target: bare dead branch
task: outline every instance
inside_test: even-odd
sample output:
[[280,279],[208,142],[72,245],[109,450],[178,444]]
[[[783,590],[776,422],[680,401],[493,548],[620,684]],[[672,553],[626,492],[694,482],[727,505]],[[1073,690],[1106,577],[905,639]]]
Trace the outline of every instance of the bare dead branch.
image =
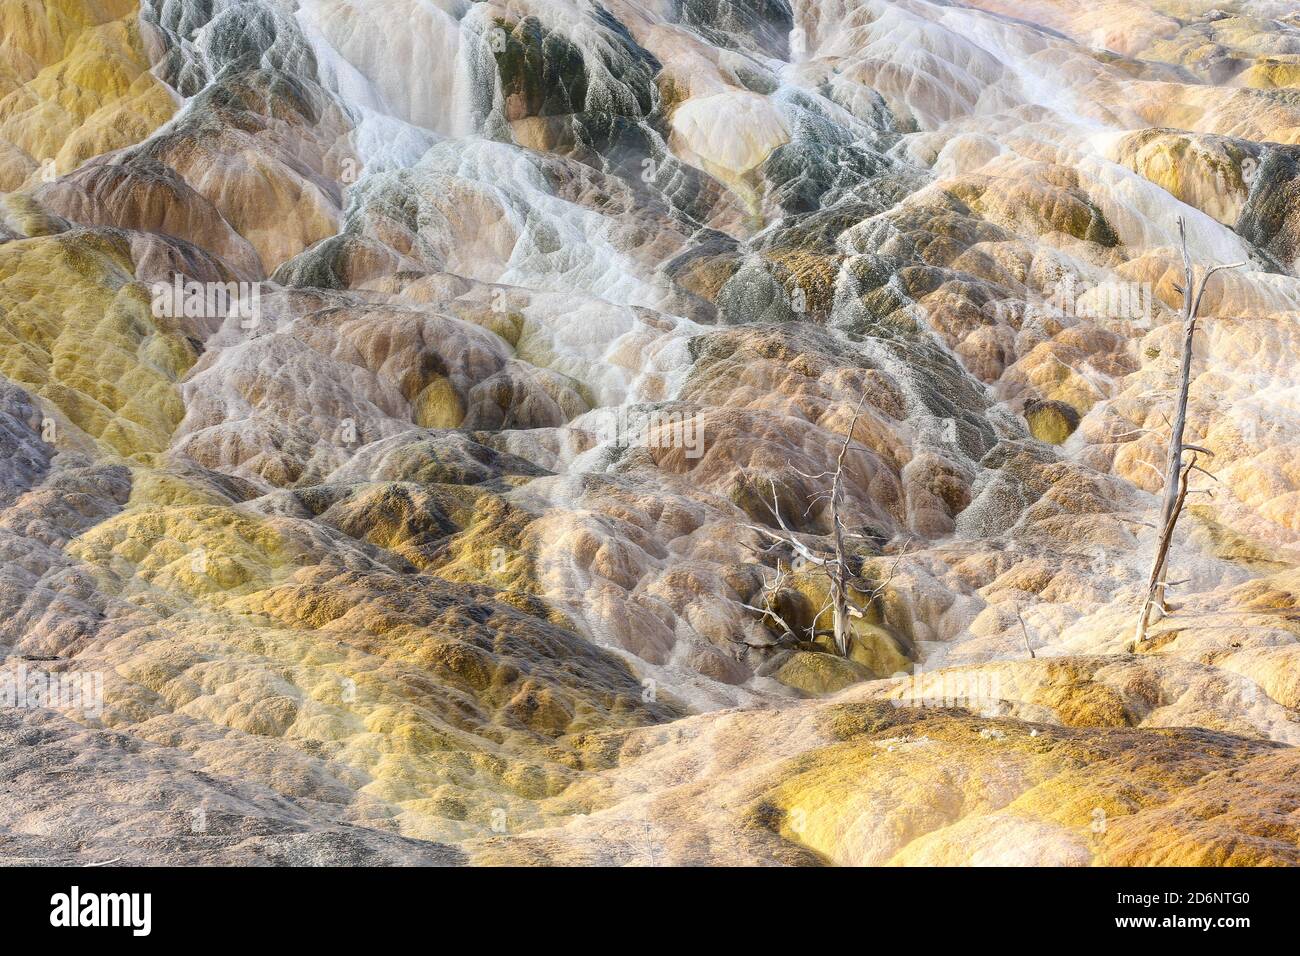
[[783,631],[792,634],[796,633],[792,627],[786,622],[780,614],[770,608],[757,607],[753,605],[742,603],[741,606],[747,609],[757,612],[764,618],[770,617],[774,620],[782,627]]
[[1026,649],[1031,659],[1037,658],[1031,646],[1025,623],[1021,614],[1019,603],[1014,605],[1017,618],[1019,622]]

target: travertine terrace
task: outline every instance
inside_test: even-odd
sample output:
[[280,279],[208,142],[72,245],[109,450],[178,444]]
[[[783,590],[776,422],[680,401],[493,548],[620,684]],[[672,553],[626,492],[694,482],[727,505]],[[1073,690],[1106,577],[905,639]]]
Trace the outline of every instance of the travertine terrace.
[[[1300,7],[1280,0],[421,0],[3,0],[0,29],[0,670],[101,676],[99,705],[0,707],[0,863],[1297,864],[1300,855]],[[1172,610],[1141,647],[1130,642],[1152,552],[1181,342],[1179,216],[1197,264],[1246,263],[1213,279],[1202,305],[1189,407],[1189,439],[1208,451],[1174,540]],[[855,560],[875,593],[841,657],[821,625],[826,581],[753,531],[783,521],[812,549],[830,546],[829,479],[850,426],[841,505]],[[224,307],[168,296],[189,287],[230,291]]]

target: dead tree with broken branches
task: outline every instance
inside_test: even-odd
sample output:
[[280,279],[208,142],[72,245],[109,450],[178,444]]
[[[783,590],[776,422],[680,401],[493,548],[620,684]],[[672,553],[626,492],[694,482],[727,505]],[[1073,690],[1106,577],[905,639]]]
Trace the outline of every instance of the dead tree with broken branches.
[[[1194,343],[1200,304],[1209,279],[1217,272],[1244,266],[1244,262],[1209,267],[1196,283],[1196,273],[1187,244],[1185,221],[1179,216],[1178,223],[1184,271],[1183,284],[1178,290],[1183,294],[1183,341],[1178,394],[1167,457],[1156,551],[1135,630],[1134,647],[1140,647],[1145,642],[1150,625],[1170,612],[1166,602],[1168,559],[1174,530],[1189,492],[1188,488],[1192,472],[1197,471],[1210,474],[1197,464],[1197,454],[1213,455],[1210,450],[1184,442]],[[1190,460],[1184,460],[1184,455],[1191,452]]]
[[864,618],[872,602],[883,593],[903,556],[901,551],[884,581],[873,586],[861,578],[860,563],[848,548],[850,539],[867,540],[867,536],[846,531],[841,511],[844,492],[844,477],[846,458],[863,407],[860,400],[838,453],[834,470],[812,475],[796,472],[809,480],[831,479],[830,489],[813,495],[805,511],[805,515],[820,501],[829,499],[831,526],[831,549],[829,553],[809,546],[788,526],[782,515],[775,480],[770,481],[772,499],[770,509],[780,531],[756,525],[746,526],[768,543],[752,550],[764,556],[778,555],[776,577],[771,581],[764,580],[764,606],[743,605],[778,623],[786,632],[799,636],[772,606],[785,581],[787,571],[780,566],[780,551],[792,554],[796,563],[800,562],[815,569],[826,577],[828,584],[828,600],[812,617],[809,638],[817,637],[816,625],[829,610],[832,618],[831,634],[836,651],[847,658],[852,650],[851,620]]

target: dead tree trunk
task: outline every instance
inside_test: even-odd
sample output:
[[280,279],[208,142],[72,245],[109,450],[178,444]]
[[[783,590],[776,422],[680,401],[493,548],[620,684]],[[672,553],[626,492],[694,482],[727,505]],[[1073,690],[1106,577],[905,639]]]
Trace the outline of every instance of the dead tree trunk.
[[858,611],[849,603],[849,571],[844,542],[844,531],[839,509],[842,492],[842,482],[845,458],[860,414],[861,401],[858,406],[837,458],[831,492],[831,512],[834,554],[835,558],[831,573],[831,594],[833,629],[833,638],[839,654],[845,657],[849,656],[852,638],[850,630],[849,616],[852,611]]
[[1168,612],[1165,596],[1167,585],[1167,559],[1175,527],[1187,494],[1187,485],[1192,470],[1200,470],[1195,463],[1195,453],[1190,463],[1184,465],[1183,456],[1186,451],[1210,453],[1205,449],[1185,444],[1184,439],[1196,327],[1201,300],[1210,277],[1218,271],[1240,267],[1246,263],[1209,267],[1196,284],[1194,267],[1187,245],[1184,220],[1179,216],[1178,223],[1184,270],[1184,277],[1181,290],[1184,296],[1183,315],[1183,342],[1178,395],[1165,470],[1165,480],[1156,551],[1146,593],[1142,603],[1135,632],[1135,648],[1144,642],[1154,614],[1157,620]]

